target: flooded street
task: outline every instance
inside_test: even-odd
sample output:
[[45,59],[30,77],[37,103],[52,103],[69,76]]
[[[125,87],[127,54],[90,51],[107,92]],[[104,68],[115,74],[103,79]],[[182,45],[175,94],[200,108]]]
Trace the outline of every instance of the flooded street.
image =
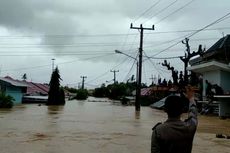
[[[152,109],[149,107],[141,107],[141,115],[135,114],[134,106],[122,106],[115,104],[112,102],[96,102],[74,101],[68,101],[65,106],[50,106],[48,107],[44,105],[40,106],[36,104],[19,105],[10,110],[0,110],[0,141],[1,153],[77,153],[75,152],[84,153],[149,153],[150,151],[151,128],[158,122],[163,122],[166,118],[165,113],[159,110]],[[221,120],[217,117],[199,116],[199,125],[198,130],[195,136],[193,148],[193,153],[215,153],[219,152],[226,153],[230,153],[230,139],[219,139],[214,137],[216,133],[230,134],[230,120]]]

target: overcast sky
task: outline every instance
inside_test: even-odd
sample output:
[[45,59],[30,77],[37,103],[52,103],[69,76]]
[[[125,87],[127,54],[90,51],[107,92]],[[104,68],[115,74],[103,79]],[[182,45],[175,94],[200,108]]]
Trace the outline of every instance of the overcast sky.
[[[22,75],[26,73],[29,81],[45,83],[49,82],[52,69],[52,59],[55,59],[54,64],[59,68],[62,79],[61,85],[77,86],[81,80],[80,76],[87,76],[86,83],[86,88],[92,88],[99,86],[103,83],[112,83],[113,73],[109,70],[120,70],[117,74],[117,80],[120,82],[125,81],[136,73],[135,60],[122,54],[115,54],[114,50],[119,50],[135,58],[139,47],[139,32],[134,29],[130,29],[130,23],[138,27],[141,23],[145,27],[151,28],[155,24],[155,31],[145,31],[144,38],[144,56],[164,57],[180,56],[184,55],[185,47],[181,42],[169,49],[164,51],[163,50],[182,40],[185,36],[195,32],[190,30],[197,30],[202,28],[230,12],[230,0],[224,0],[219,1],[213,0],[96,0],[90,1],[78,0],[0,0],[0,75],[4,76],[8,75],[16,79],[21,79]],[[217,23],[198,33],[190,38],[190,45],[192,50],[197,50],[199,43],[208,48],[212,45],[220,38],[230,33],[230,18],[225,18],[221,22]],[[168,79],[171,77],[171,73],[159,64],[163,60],[151,60],[144,58],[142,83],[150,84],[151,75]],[[178,71],[183,70],[183,63],[178,59],[171,59],[170,62],[175,66]]]

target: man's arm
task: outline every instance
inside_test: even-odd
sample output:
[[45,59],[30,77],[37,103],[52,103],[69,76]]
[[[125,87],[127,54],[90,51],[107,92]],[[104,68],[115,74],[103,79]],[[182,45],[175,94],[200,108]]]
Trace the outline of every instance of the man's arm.
[[189,121],[188,121],[190,125],[198,126],[196,125],[198,125],[198,121],[197,116],[198,113],[196,105],[194,98],[192,98],[191,100],[190,98],[189,111],[188,115]]
[[155,128],[153,128],[151,142],[151,153],[160,153],[160,146],[159,142],[157,138],[157,133]]
[[187,96],[188,100],[189,98],[189,105],[188,120],[186,121],[190,126],[194,126],[197,127],[198,123],[197,115],[198,113],[195,100],[194,99],[194,91],[190,88],[191,89],[187,89],[187,94],[186,92]]

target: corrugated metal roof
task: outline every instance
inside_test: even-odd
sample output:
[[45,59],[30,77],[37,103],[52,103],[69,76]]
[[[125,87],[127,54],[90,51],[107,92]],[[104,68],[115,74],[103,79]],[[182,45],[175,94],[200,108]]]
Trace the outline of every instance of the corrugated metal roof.
[[230,44],[230,35],[228,35],[220,39],[212,46],[205,52],[208,53],[212,51],[218,51],[216,50],[221,49],[225,46],[229,46]]
[[25,84],[26,83],[29,85],[27,89],[27,94],[32,95],[40,94],[44,94],[44,95],[48,94],[48,92],[43,90],[36,85],[36,83],[30,82],[26,82],[25,80]]
[[203,61],[203,60],[208,58],[211,57],[212,57],[218,53],[219,53],[225,49],[225,48],[230,46],[230,35],[226,35],[225,37],[221,38],[213,45],[205,52],[204,53],[202,56],[203,57],[198,57],[190,60],[190,64],[193,65],[198,64]]
[[144,88],[142,89],[141,90],[141,96],[146,96],[151,95],[152,91],[152,88]]
[[164,107],[165,103],[165,101],[167,97],[164,98],[150,105],[151,108],[155,108],[162,109]]
[[16,81],[18,80],[13,80],[12,78],[8,77],[0,77],[0,80],[8,83],[14,86],[19,87],[28,87],[28,85],[22,82]]
[[33,84],[48,94],[49,90],[49,86],[45,84],[37,83],[33,83]]

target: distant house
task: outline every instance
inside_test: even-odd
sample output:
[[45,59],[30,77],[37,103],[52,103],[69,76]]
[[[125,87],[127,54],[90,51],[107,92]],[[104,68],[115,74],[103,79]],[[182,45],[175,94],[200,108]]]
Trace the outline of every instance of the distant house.
[[6,93],[8,95],[12,96],[14,99],[14,104],[20,104],[22,101],[23,94],[26,93],[27,88],[27,84],[26,84],[22,82],[17,82],[19,81],[14,80],[10,77],[6,76],[8,77],[0,77],[0,89],[1,91]]
[[6,94],[10,95],[15,99],[15,103],[30,102],[46,102],[48,98],[49,86],[46,84],[30,82],[18,80],[16,80],[8,76],[4,77],[1,77],[0,80],[0,89],[6,93]]
[[[192,60],[190,60],[190,65],[192,66],[187,69],[190,70],[194,72],[202,74],[203,78],[203,84],[205,84],[205,80],[207,80],[212,84],[216,84],[220,86],[224,91],[226,93],[230,91],[230,35],[228,35],[220,39],[211,47],[201,56]],[[203,95],[205,95],[205,88],[203,91]]]
[[46,96],[48,95],[49,87],[47,84],[37,83],[24,81],[20,81],[22,82],[28,85],[28,86],[27,90],[26,95],[35,96],[41,95],[42,96]]
[[25,95],[23,97],[23,103],[46,103],[48,99],[49,86],[47,84],[37,83],[24,81],[22,81],[28,85],[27,91]]

